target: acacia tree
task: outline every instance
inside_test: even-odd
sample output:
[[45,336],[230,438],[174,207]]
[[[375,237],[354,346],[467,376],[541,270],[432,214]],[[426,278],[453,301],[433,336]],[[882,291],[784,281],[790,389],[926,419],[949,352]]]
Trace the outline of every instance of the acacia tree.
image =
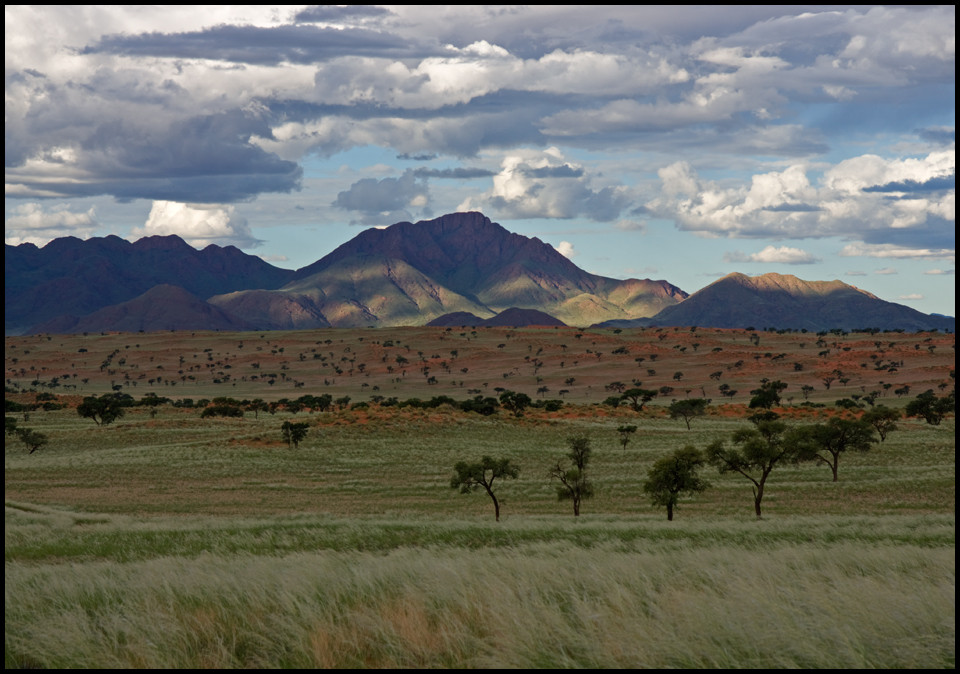
[[581,435],[568,438],[570,449],[567,455],[573,465],[565,468],[559,460],[556,467],[551,470],[551,475],[559,480],[561,484],[557,489],[558,499],[563,500],[569,499],[573,502],[574,516],[579,516],[582,499],[589,498],[593,495],[593,484],[587,479],[586,468],[592,453],[588,437]]
[[877,440],[873,433],[874,429],[869,423],[861,419],[847,419],[835,417],[822,424],[816,424],[797,429],[797,438],[804,448],[804,458],[828,465],[832,469],[834,483],[838,481],[838,467],[840,455],[847,450],[862,452],[868,451]]
[[868,423],[876,430],[879,435],[881,442],[885,441],[886,435],[892,431],[899,430],[895,422],[901,418],[900,411],[883,405],[877,405],[864,413],[860,419]]
[[693,418],[706,415],[707,407],[711,401],[705,398],[679,399],[671,403],[668,409],[671,419],[681,418],[685,421],[688,431],[690,428],[690,422]]
[[116,394],[105,394],[99,397],[91,396],[85,397],[77,408],[77,412],[81,417],[93,419],[97,425],[107,425],[118,419],[124,415],[125,410],[121,400]]
[[666,507],[668,521],[672,521],[674,511],[682,493],[700,493],[709,485],[699,477],[698,471],[706,463],[703,454],[693,446],[687,446],[657,460],[648,472],[648,477],[643,486],[643,490],[650,498],[652,505]]
[[493,502],[495,510],[495,520],[499,523],[500,515],[500,504],[493,490],[494,481],[498,479],[516,479],[519,474],[519,467],[511,464],[509,459],[505,458],[494,459],[488,456],[483,456],[481,460],[473,463],[459,462],[454,467],[455,473],[450,482],[450,487],[459,489],[461,493],[466,494],[482,487],[490,497]]
[[309,429],[309,424],[305,422],[296,423],[288,421],[284,421],[281,427],[281,431],[283,439],[290,446],[296,449],[301,441],[306,437]]
[[776,419],[763,419],[756,421],[754,428],[739,429],[733,433],[732,442],[737,447],[727,447],[721,439],[716,441],[707,446],[706,453],[708,462],[718,468],[720,473],[735,472],[746,478],[753,484],[754,506],[757,519],[762,519],[761,504],[767,480],[775,467],[787,462],[799,462],[803,457],[801,445],[795,438],[788,436],[786,424]]
[[516,417],[522,416],[525,409],[531,405],[533,401],[527,394],[510,391],[505,391],[500,395],[499,400],[500,405],[512,413]]
[[30,449],[29,453],[32,454],[48,443],[48,438],[46,434],[32,429],[20,427],[15,430],[17,437]]
[[636,412],[642,411],[644,405],[658,395],[657,391],[639,388],[634,388],[624,391],[619,399],[628,401],[631,408]]
[[637,430],[637,426],[633,425],[622,425],[617,428],[617,432],[619,433],[619,440],[624,450],[625,450],[632,436]]
[[754,409],[758,408],[765,409],[769,409],[780,404],[782,391],[786,389],[788,385],[780,381],[771,381],[763,380],[759,388],[750,391],[752,397],[749,404],[749,408]]
[[955,411],[955,396],[953,392],[942,398],[937,398],[931,388],[925,392],[920,394],[906,405],[905,412],[906,417],[923,417],[928,424],[939,425],[944,417],[949,413]]

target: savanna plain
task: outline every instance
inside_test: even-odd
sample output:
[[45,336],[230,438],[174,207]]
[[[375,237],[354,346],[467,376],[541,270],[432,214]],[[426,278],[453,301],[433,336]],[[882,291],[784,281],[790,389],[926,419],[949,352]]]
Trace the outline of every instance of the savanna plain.
[[[9,432],[5,444],[5,667],[16,668],[951,668],[955,667],[955,417],[952,409],[936,422],[905,416],[867,451],[841,453],[836,483],[829,468],[815,461],[777,464],[765,484],[762,520],[755,516],[753,484],[742,475],[706,465],[698,473],[710,486],[681,496],[672,522],[643,487],[653,463],[686,445],[701,449],[753,425],[749,404],[766,381],[782,383],[773,411],[790,426],[857,418],[881,404],[902,413],[925,390],[940,398],[954,390],[954,334],[868,331],[815,333],[770,330],[509,328],[463,327],[245,333],[184,332],[6,337],[5,344],[6,416],[44,436],[36,451]],[[576,517],[554,474],[576,436],[589,441],[591,494]],[[483,488],[466,494],[450,485],[456,463],[506,457],[520,473],[494,483],[501,521]],[[117,393],[131,404],[109,424],[77,413],[85,398]],[[685,419],[670,415],[671,402],[708,398],[704,414]],[[507,391],[526,394],[531,404],[519,414],[495,403]],[[240,408],[238,417],[204,413],[217,406]],[[303,425],[303,438],[292,442],[283,425]],[[657,393],[641,404],[627,394],[638,389]]]

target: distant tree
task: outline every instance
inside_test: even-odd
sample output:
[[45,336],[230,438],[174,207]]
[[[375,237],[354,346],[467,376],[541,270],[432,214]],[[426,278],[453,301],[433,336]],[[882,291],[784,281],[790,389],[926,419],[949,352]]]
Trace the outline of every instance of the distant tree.
[[48,438],[46,434],[27,428],[17,428],[15,432],[17,436],[29,449],[29,453],[32,454],[48,443]]
[[455,473],[450,482],[450,487],[459,489],[464,495],[482,487],[492,500],[495,508],[495,520],[499,522],[500,516],[500,504],[493,489],[494,482],[498,479],[516,479],[519,474],[519,468],[511,464],[509,459],[505,458],[494,459],[486,455],[477,463],[459,462],[454,466]]
[[245,411],[253,411],[255,415],[255,419],[258,419],[259,412],[269,410],[268,404],[260,397],[248,402],[244,407]]
[[632,436],[637,430],[637,426],[633,425],[622,425],[617,428],[617,432],[619,433],[619,440],[624,450],[625,450]]
[[703,454],[693,446],[686,446],[656,461],[648,472],[648,477],[643,486],[643,490],[650,498],[652,505],[667,508],[667,520],[671,522],[681,494],[702,492],[709,485],[697,475],[699,470],[706,463]]
[[834,482],[838,482],[838,467],[840,455],[847,451],[867,452],[877,442],[872,424],[860,419],[849,419],[834,417],[825,423],[802,427],[796,430],[796,438],[801,444],[805,453],[804,458],[826,464],[831,468]]
[[939,425],[944,417],[949,413],[955,411],[955,396],[953,392],[942,398],[937,398],[932,389],[920,394],[913,400],[908,403],[905,409],[905,416],[910,417],[923,417],[928,424]]
[[788,384],[779,381],[764,381],[758,389],[750,391],[752,397],[749,404],[749,408],[754,409],[756,408],[769,409],[780,404],[782,391],[787,388]]
[[5,416],[5,435],[14,435],[17,430],[17,420],[15,417]]
[[628,402],[631,408],[636,412],[642,411],[644,405],[657,396],[657,391],[639,388],[632,388],[623,392],[620,399]]
[[571,450],[566,454],[573,465],[566,467],[558,460],[556,467],[551,470],[551,475],[560,481],[560,485],[557,490],[559,500],[571,500],[573,504],[574,516],[579,516],[582,499],[589,498],[593,495],[593,484],[588,480],[586,469],[591,457],[591,449],[589,439],[584,435],[571,436],[567,441]]
[[677,400],[671,403],[668,409],[671,419],[676,419],[681,418],[685,421],[688,431],[690,428],[690,421],[694,418],[705,415],[707,411],[707,407],[711,401],[705,398],[691,398],[687,399]]
[[732,441],[735,447],[727,447],[721,439],[710,444],[706,450],[707,461],[718,469],[721,474],[731,472],[740,474],[753,484],[754,506],[757,519],[762,517],[761,505],[767,480],[774,469],[783,463],[800,461],[803,457],[802,446],[791,437],[787,435],[787,425],[778,419],[757,421],[754,428],[739,429],[732,434]]
[[203,409],[201,413],[201,418],[207,418],[215,416],[224,417],[231,417],[235,418],[244,416],[244,411],[239,405],[229,404],[213,404]]
[[309,423],[305,422],[296,423],[288,421],[284,421],[281,427],[281,431],[283,439],[290,446],[296,449],[301,441],[306,437],[309,429]]
[[499,398],[500,405],[512,413],[515,417],[519,417],[523,415],[525,409],[531,405],[533,401],[527,394],[510,391],[504,391]]
[[117,394],[105,394],[99,397],[91,396],[85,397],[77,408],[77,412],[81,417],[93,419],[97,425],[107,425],[122,417],[125,413],[124,402]]
[[901,418],[901,414],[898,410],[881,405],[878,405],[863,413],[862,420],[868,423],[878,432],[881,442],[885,441],[886,435],[890,432],[898,429],[896,422]]

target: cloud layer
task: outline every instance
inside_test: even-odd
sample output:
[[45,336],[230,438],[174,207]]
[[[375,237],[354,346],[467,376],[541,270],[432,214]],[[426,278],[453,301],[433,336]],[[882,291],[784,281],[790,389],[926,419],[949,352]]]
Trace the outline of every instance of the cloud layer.
[[151,203],[150,217],[132,230],[134,235],[178,233],[194,243],[225,242],[251,247],[259,242],[241,213],[244,205],[280,195],[299,197],[313,167],[377,147],[397,159],[384,171],[327,180],[311,198],[321,216],[377,226],[467,207],[507,220],[575,220],[636,237],[665,222],[684,236],[754,240],[753,252],[724,250],[728,263],[818,264],[802,240],[840,240],[835,256],[953,261],[955,246],[955,8],[951,6],[530,6],[215,6],[15,6],[6,8],[5,119],[6,241],[16,243],[97,232],[103,208],[75,208],[77,199]]

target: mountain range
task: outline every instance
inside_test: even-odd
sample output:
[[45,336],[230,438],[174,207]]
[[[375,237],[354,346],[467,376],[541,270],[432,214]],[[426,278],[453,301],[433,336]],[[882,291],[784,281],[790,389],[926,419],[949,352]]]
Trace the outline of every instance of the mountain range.
[[815,330],[865,328],[917,330],[953,330],[954,318],[925,314],[879,298],[839,281],[804,281],[792,276],[730,274],[692,295],[663,280],[615,279],[587,273],[542,240],[511,233],[478,212],[448,214],[433,220],[368,229],[306,267],[296,270],[280,269],[233,247],[208,246],[199,251],[175,236],[149,236],[132,243],[115,236],[82,240],[71,237],[55,240],[41,248],[31,244],[5,247],[5,333],[19,334],[154,330],[261,330],[414,325],[511,325],[526,324],[634,326],[773,327]]

